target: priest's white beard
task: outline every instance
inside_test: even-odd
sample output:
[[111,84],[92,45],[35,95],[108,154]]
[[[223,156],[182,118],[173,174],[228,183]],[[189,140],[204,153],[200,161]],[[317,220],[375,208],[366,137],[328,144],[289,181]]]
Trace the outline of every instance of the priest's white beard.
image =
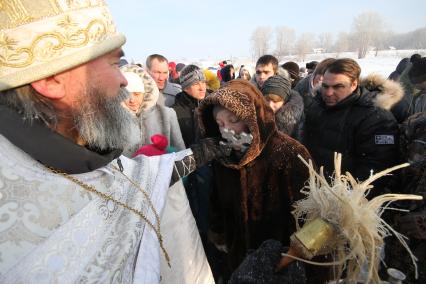
[[92,148],[97,148],[101,150],[116,149],[124,149],[137,143],[139,136],[136,130],[139,129],[134,115],[133,115],[120,104],[129,97],[129,93],[122,87],[116,97],[111,98],[95,88],[90,88],[80,99],[79,106],[73,112],[74,121],[77,129],[82,139]]

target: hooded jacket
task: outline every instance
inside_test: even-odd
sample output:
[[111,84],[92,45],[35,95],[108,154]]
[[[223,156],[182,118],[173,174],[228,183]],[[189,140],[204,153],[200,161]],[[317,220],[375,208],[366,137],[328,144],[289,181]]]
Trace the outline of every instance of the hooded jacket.
[[289,237],[295,229],[294,220],[290,212],[292,202],[300,197],[300,192],[309,175],[308,170],[296,155],[300,155],[306,160],[311,157],[305,147],[290,137],[278,131],[275,124],[273,111],[267,105],[260,91],[248,81],[238,79],[232,81],[226,86],[204,99],[199,108],[200,129],[202,137],[220,137],[220,132],[213,116],[213,109],[215,105],[220,105],[231,111],[241,120],[245,122],[253,136],[253,141],[243,156],[237,161],[230,158],[213,162],[215,186],[211,199],[210,229],[213,243],[227,246],[228,268],[232,271],[239,265],[249,250],[257,248],[262,242],[270,238],[279,240],[285,245],[289,245]]
[[164,135],[169,141],[168,147],[169,146],[178,151],[185,149],[185,144],[180,129],[175,111],[173,109],[160,104],[159,103],[160,94],[155,82],[149,74],[141,68],[135,65],[128,65],[126,70],[134,72],[140,76],[143,82],[145,90],[142,104],[141,104],[140,109],[136,116],[139,128],[134,130],[138,132],[140,138],[137,144],[132,145],[124,150],[123,154],[128,157],[132,157],[135,152],[142,146],[151,144],[151,136],[158,134]]
[[[400,90],[388,88],[390,86],[400,86],[396,83],[388,80],[378,81],[378,77],[373,76],[363,81],[360,86],[350,95],[332,107],[327,107],[322,99],[319,89],[312,104],[305,113],[306,117],[304,127],[304,144],[309,150],[318,166],[324,166],[325,177],[330,177],[334,170],[334,152],[342,153],[343,157],[342,166],[342,172],[349,171],[356,179],[363,180],[369,177],[372,171],[377,172],[395,165],[399,162],[398,157],[398,125],[392,113],[388,111],[402,96]],[[384,178],[375,183],[376,189],[370,194],[375,195],[379,194],[389,180]]]

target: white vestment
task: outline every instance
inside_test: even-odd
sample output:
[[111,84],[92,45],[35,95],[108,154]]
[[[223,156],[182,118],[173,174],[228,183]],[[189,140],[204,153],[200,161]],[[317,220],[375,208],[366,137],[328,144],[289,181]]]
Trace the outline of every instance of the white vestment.
[[[177,267],[167,270],[161,266],[163,255],[155,232],[136,214],[111,201],[101,198],[62,176],[51,172],[0,135],[0,283],[151,283],[159,283],[162,275],[170,280],[170,273],[180,273],[184,270],[193,271],[192,267],[199,271],[191,279],[201,277],[203,283],[211,283],[212,276],[203,252],[196,257],[200,263],[195,265],[188,262],[183,269]],[[147,192],[157,212],[161,214],[165,205],[174,162],[181,159],[191,151],[182,151],[177,153],[147,158],[142,155],[133,160],[120,156],[125,174]],[[115,160],[109,164],[95,171],[74,176],[85,183],[144,213],[152,223],[156,224],[153,212],[143,194],[136,188],[118,171],[114,169],[112,165],[118,166]],[[171,263],[176,262],[175,257],[192,259],[194,255],[183,256],[172,247],[167,246],[172,242],[168,241],[166,247],[172,258]],[[176,228],[162,225],[161,235],[186,235],[187,231],[173,232]],[[190,237],[195,243],[195,249],[199,248],[199,236],[194,236],[192,231]],[[181,188],[181,181],[174,185]],[[203,270],[197,269],[202,264]],[[184,280],[180,283],[191,283]]]

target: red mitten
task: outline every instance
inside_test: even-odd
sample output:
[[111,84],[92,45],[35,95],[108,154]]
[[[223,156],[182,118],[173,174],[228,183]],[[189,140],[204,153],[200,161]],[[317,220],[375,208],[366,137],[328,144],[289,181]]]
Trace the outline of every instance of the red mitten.
[[151,140],[152,144],[149,144],[141,147],[137,150],[133,156],[134,157],[138,155],[152,156],[161,155],[166,153],[166,148],[168,144],[168,140],[164,135],[158,134],[154,134],[156,135],[151,136]]

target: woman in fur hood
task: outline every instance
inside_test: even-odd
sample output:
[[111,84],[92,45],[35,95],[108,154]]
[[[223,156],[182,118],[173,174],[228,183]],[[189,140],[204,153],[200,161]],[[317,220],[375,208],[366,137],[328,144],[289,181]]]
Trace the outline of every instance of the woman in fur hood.
[[237,79],[229,82],[227,86],[221,89],[204,99],[199,108],[199,118],[202,137],[224,137],[224,142],[232,146],[233,150],[231,156],[213,163],[215,189],[213,191],[210,202],[210,209],[209,240],[226,253],[225,275],[236,269],[250,250],[258,248],[263,241],[271,238],[281,241],[283,245],[288,245],[290,236],[295,230],[294,219],[291,214],[293,200],[300,198],[300,192],[309,175],[308,170],[296,155],[300,155],[305,159],[311,159],[307,149],[295,140],[277,130],[272,109],[267,104],[259,90],[246,80]]

